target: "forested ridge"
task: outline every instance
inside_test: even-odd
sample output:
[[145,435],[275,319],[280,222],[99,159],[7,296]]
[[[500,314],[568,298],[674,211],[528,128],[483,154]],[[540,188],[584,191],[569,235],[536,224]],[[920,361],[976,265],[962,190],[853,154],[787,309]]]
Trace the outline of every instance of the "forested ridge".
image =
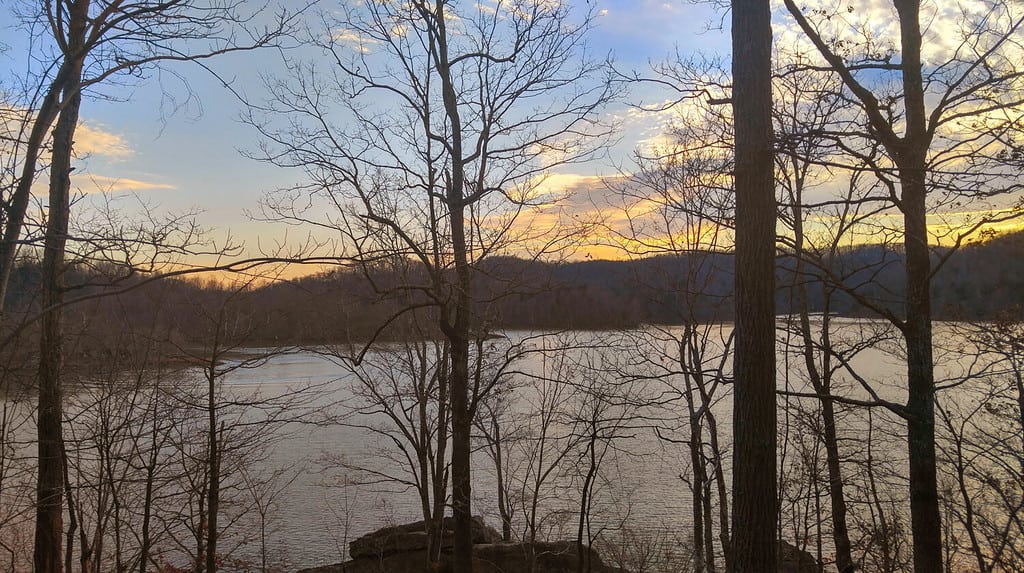
[[[493,257],[480,266],[474,282],[479,315],[486,329],[613,329],[649,324],[680,325],[693,314],[703,320],[730,321],[733,315],[732,294],[733,254],[707,255],[701,273],[709,273],[693,309],[687,308],[680,277],[686,277],[690,258],[685,254],[657,256],[633,260],[583,260],[552,262],[506,257]],[[402,310],[409,301],[378,293],[402,282],[406,266],[381,264],[375,268],[372,282],[362,271],[343,268],[293,279],[253,284],[240,299],[240,309],[260,318],[249,335],[250,343],[293,345],[365,341],[376,333],[384,319]],[[1024,232],[1017,230],[958,248],[944,263],[931,286],[938,320],[989,320],[1024,306]],[[212,301],[232,291],[216,280],[162,280],[118,295],[70,305],[68,312],[79,317],[85,335],[94,330],[161,324],[163,335],[174,338],[201,320],[194,314],[204,301]],[[863,245],[844,250],[832,268],[851,287],[900,314],[902,258],[899,252],[882,245]],[[11,313],[37,310],[38,266],[23,262],[11,277]],[[102,272],[79,269],[69,274],[70,298],[123,289],[142,279],[130,278],[111,283]],[[796,312],[792,285],[798,282],[793,258],[782,252],[777,260],[777,310],[780,315]],[[853,317],[870,316],[856,300],[838,290],[830,302],[832,314]],[[823,311],[821,292],[811,289],[808,294],[811,312]],[[385,338],[402,337],[397,327],[383,332]],[[945,256],[949,249],[935,248],[936,261]]]

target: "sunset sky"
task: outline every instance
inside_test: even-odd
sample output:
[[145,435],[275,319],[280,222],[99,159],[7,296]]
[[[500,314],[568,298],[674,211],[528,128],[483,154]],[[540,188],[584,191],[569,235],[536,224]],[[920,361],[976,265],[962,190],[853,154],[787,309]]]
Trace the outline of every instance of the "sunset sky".
[[[258,133],[240,121],[241,104],[217,79],[193,64],[169,66],[171,72],[155,73],[141,84],[103,89],[104,98],[87,97],[82,107],[82,122],[75,144],[80,158],[73,182],[82,193],[107,190],[127,213],[143,201],[150,209],[168,211],[202,210],[199,221],[222,237],[229,233],[253,252],[258,245],[267,245],[305,235],[306,230],[253,221],[248,214],[256,210],[260,195],[295,182],[302,175],[245,158],[241,152],[256,149]],[[727,16],[705,3],[695,4],[686,1],[622,0],[570,0],[582,10],[592,5],[600,16],[590,40],[597,51],[611,53],[619,70],[645,72],[650,62],[664,60],[675,52],[727,55],[729,47]],[[600,176],[614,176],[635,149],[658,139],[667,117],[638,113],[623,104],[609,111],[621,125],[620,140],[607,161],[560,169],[547,183],[576,189],[578,205],[600,205]],[[277,53],[267,51],[232,55],[211,61],[210,66],[254,102],[266,97],[259,75],[278,73],[281,68]],[[22,69],[27,47],[24,30],[5,24],[0,29],[0,44],[10,48],[0,55],[0,74]],[[858,5],[858,10],[876,11],[870,21],[880,30],[892,25],[890,12],[875,0]],[[631,102],[656,102],[667,96],[652,87],[642,87],[631,92]],[[777,42],[796,42],[791,23],[780,21],[775,33]],[[591,256],[613,256],[609,250],[594,248]],[[931,48],[939,52],[947,46],[934,41]],[[933,38],[943,38],[941,31],[933,30]]]
[[[87,98],[82,105],[82,123],[76,139],[76,151],[80,156],[73,184],[86,193],[100,189],[114,193],[128,210],[142,200],[156,209],[179,211],[194,208],[202,209],[201,222],[222,234],[229,231],[248,245],[280,239],[282,228],[251,221],[245,211],[255,209],[261,193],[292,183],[302,174],[277,168],[243,157],[240,151],[255,149],[257,138],[255,130],[239,121],[241,104],[208,73],[193,65],[183,64],[167,68],[180,76],[158,72],[139,85],[103,90],[104,94],[126,102]],[[644,69],[649,60],[662,60],[677,48],[684,53],[700,50],[720,51],[728,48],[728,33],[706,29],[717,27],[721,16],[707,6],[648,0],[598,0],[599,24],[589,40],[599,51],[610,52],[623,70]],[[255,101],[265,97],[259,74],[279,72],[278,54],[267,51],[234,55],[211,61],[211,67]],[[5,23],[0,30],[0,43],[11,48],[0,56],[0,70],[23,70],[26,45],[23,31]],[[622,141],[615,155],[625,157],[640,139],[656,136],[656,122],[638,119],[623,126]],[[581,177],[615,173],[612,165],[579,166]],[[570,183],[585,183],[589,179],[570,176]],[[190,100],[182,82],[187,82],[195,97]],[[574,0],[584,10],[589,2]],[[621,106],[615,112],[624,114],[627,110]]]

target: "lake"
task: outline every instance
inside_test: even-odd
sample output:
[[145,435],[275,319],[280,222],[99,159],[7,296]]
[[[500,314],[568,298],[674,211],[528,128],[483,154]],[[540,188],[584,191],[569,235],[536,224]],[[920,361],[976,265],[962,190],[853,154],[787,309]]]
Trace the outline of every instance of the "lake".
[[[359,484],[358,473],[325,467],[327,457],[395,473],[394,454],[398,451],[392,443],[357,427],[330,425],[302,429],[276,446],[272,460],[289,467],[307,463],[307,469],[283,494],[273,541],[276,555],[286,555],[294,565],[309,566],[345,560],[348,540],[378,528],[422,519],[418,497],[413,489],[395,484]],[[660,439],[653,428],[660,427],[662,436],[672,438],[686,411],[678,395],[676,401],[658,409],[636,408],[634,418],[619,422],[629,429],[622,431],[600,466],[601,482],[595,494],[595,528],[682,539],[689,535],[691,494],[680,474],[689,470],[689,454],[685,444]],[[535,333],[509,332],[504,340],[492,341],[493,351],[523,344],[554,348],[563,346],[577,368],[572,374],[580,376],[583,369],[602,373],[609,378],[644,375],[656,378],[672,371],[673,339],[683,333],[675,327],[623,333],[613,332],[564,333],[559,337],[537,337]],[[303,383],[326,384],[327,400],[350,401],[355,377],[335,361],[311,352],[276,357],[263,367],[231,376],[229,384],[270,389]],[[870,336],[879,338],[873,346],[859,350],[850,360],[850,367],[876,386],[881,397],[898,402],[905,400],[902,381],[905,376],[898,343],[875,321],[838,320],[833,341],[840,346]],[[578,476],[556,471],[541,503],[546,536],[574,537]],[[483,516],[492,526],[500,527],[493,463],[479,450],[474,457],[474,513]],[[876,433],[878,445],[894,469],[905,464],[904,433],[888,413],[876,412],[872,424],[884,427],[888,418],[893,427]],[[786,335],[780,333],[779,372],[780,388],[809,391],[802,376],[796,374],[802,366],[800,359],[784,352]],[[517,365],[517,371],[530,380],[552,365],[550,352],[527,353]],[[728,453],[731,404],[727,388],[721,388],[713,408],[722,426],[722,446]],[[938,352],[937,380],[964,374],[965,361]],[[731,328],[725,325],[708,332],[707,356],[717,356]],[[834,384],[851,397],[865,399],[869,397],[846,373],[838,372]],[[525,387],[517,390],[520,411],[538,407],[536,388]],[[852,412],[845,414],[846,435],[861,434],[868,420]],[[642,393],[651,398],[665,399],[664,377],[656,388],[646,387]],[[938,324],[936,333],[951,338],[953,329]],[[515,531],[522,536],[524,516],[519,514]],[[779,442],[795,448],[795,440],[783,435]],[[643,361],[629,355],[645,353]],[[893,491],[896,500],[905,494]],[[370,355],[369,362],[384,355]]]
[[[506,478],[514,508],[513,533],[525,536],[533,488],[542,469],[551,468],[540,488],[534,522],[541,538],[575,537],[583,462],[580,445],[569,446],[589,411],[603,430],[590,527],[607,539],[645,537],[675,546],[688,542],[692,512],[689,485],[690,455],[686,445],[688,416],[679,353],[680,327],[648,328],[625,332],[506,333],[483,344],[484,355],[496,357],[485,371],[496,375],[499,410],[514,439],[505,452]],[[360,370],[320,349],[274,355],[258,367],[235,370],[224,378],[222,399],[242,402],[254,396],[270,398],[309,388],[288,422],[273,425],[275,435],[249,445],[259,448],[232,478],[225,498],[235,500],[221,521],[233,523],[221,544],[239,558],[258,561],[262,528],[270,562],[292,569],[345,561],[349,541],[375,529],[422,519],[421,507],[401,448],[384,431],[389,419],[366,401],[366,381],[389,381],[393,388],[410,389],[402,374],[417,356],[402,344],[387,344],[368,354]],[[848,496],[865,495],[867,477],[891,484],[882,496],[898,510],[907,498],[902,483],[906,462],[903,424],[882,409],[840,408],[840,439],[851,464]],[[786,537],[808,539],[809,506],[828,503],[821,485],[821,452],[812,455],[814,399],[780,396],[780,439]],[[870,383],[881,399],[904,402],[904,367],[899,343],[880,322],[836,319],[832,343],[849,351],[848,370],[837,366],[833,384],[844,396],[864,400],[871,397],[851,371]],[[961,379],[989,363],[965,341],[958,324],[937,324],[936,378],[941,381]],[[474,513],[500,529],[495,467],[479,440],[474,457]],[[729,325],[711,325],[694,339],[704,360],[697,368],[708,382],[730,375],[728,363],[719,359],[732,331]],[[780,389],[799,394],[809,391],[798,347],[780,324],[778,365]],[[7,540],[25,541],[27,489],[7,487],[1,494],[0,526]],[[718,421],[723,469],[728,477],[731,407],[728,385],[717,385],[709,407]],[[68,401],[69,434],[77,436],[99,403],[86,391]],[[5,451],[6,458],[30,463],[34,450],[30,423],[16,430]],[[222,418],[243,428],[262,416],[237,403],[222,412]],[[852,462],[872,455],[863,438],[870,428],[879,473],[865,477]],[[260,485],[266,518],[261,529],[251,493],[271,474],[275,480]],[[970,383],[946,391],[964,403],[974,400]],[[174,562],[181,536],[162,538],[167,558]],[[83,468],[93,463],[88,446],[75,453]],[[418,365],[429,371],[433,364],[428,343]],[[203,396],[201,380],[192,379],[195,396]],[[180,425],[198,432],[203,419]],[[806,483],[819,483],[813,500]],[[225,434],[244,443],[246,433]],[[249,349],[242,355],[257,355],[265,349]],[[185,521],[168,526],[187,529]]]

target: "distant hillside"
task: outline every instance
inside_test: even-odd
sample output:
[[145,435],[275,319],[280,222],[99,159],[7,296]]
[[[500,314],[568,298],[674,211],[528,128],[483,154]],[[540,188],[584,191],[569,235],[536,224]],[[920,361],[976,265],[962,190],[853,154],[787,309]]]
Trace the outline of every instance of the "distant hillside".
[[[723,321],[733,318],[731,295],[733,271],[732,255],[702,253],[624,261],[589,260],[556,264],[505,257],[493,257],[479,268],[475,284],[479,315],[487,328],[548,329],[562,328],[591,329],[629,327],[644,323],[674,324],[689,319]],[[415,265],[403,265],[407,268],[382,267],[371,272],[372,283],[363,273],[343,270],[268,285],[253,291],[234,295],[230,306],[236,314],[250,317],[247,333],[252,342],[305,343],[363,340],[404,307],[427,302],[420,293],[403,289],[401,297],[381,294],[400,284],[426,284]],[[168,279],[117,297],[103,297],[68,309],[66,317],[87,339],[102,331],[118,332],[142,328],[161,333],[160,338],[184,343],[203,334],[210,311],[231,295],[215,285]],[[1024,233],[1019,232],[966,246],[951,255],[935,277],[933,291],[936,319],[981,319],[1024,306]],[[811,273],[797,277],[794,258],[783,255],[778,258],[778,311],[781,315],[796,309],[793,284],[805,283],[815,313],[823,309],[824,293],[831,291],[831,312],[854,316],[872,316],[871,312],[843,289],[852,289],[858,296],[901,315],[903,260],[901,253],[878,246],[864,246],[847,250],[816,272],[826,274],[839,283],[821,283]],[[37,269],[31,265],[19,267],[12,280],[10,309],[28,311],[35,306]],[[399,319],[385,336],[433,335],[431,309],[418,310],[421,326],[410,335],[410,320]],[[73,272],[69,284],[98,283],[97,276]],[[73,295],[99,291],[98,287],[75,288]],[[936,251],[936,261],[948,254],[944,249]]]

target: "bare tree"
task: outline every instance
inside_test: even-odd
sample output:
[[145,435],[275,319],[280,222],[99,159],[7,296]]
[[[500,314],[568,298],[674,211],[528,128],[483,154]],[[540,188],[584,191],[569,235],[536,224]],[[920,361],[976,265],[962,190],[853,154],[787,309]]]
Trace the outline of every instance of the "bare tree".
[[[816,201],[809,198],[829,173],[826,166],[831,141],[820,134],[843,110],[844,100],[836,95],[834,82],[803,70],[798,55],[785,53],[779,56],[787,62],[775,79],[776,101],[775,111],[778,175],[782,206],[780,218],[793,234],[779,238],[791,251],[791,289],[796,322],[791,327],[799,338],[795,348],[811,386],[819,401],[820,431],[812,433],[824,448],[832,524],[832,539],[836,553],[836,565],[841,573],[852,572],[854,566],[846,514],[847,508],[838,438],[836,404],[832,398],[837,373],[863,345],[845,348],[835,339],[832,325],[833,299],[849,273],[836,268],[851,229],[878,212],[877,206],[860,202],[865,192],[860,174],[851,176],[844,195]],[[821,325],[811,325],[811,288],[819,305]],[[807,230],[809,217],[826,221],[815,229]],[[832,356],[837,353],[843,354],[838,360]]]
[[[27,240],[25,227],[32,187],[41,169],[41,163],[50,158],[50,172],[65,173],[70,166],[51,166],[72,148],[60,140],[73,138],[83,91],[116,99],[116,86],[148,79],[159,67],[176,62],[195,62],[204,67],[203,61],[222,54],[278,45],[294,25],[301,10],[270,14],[268,10],[248,10],[236,1],[208,7],[192,1],[149,1],[126,3],[119,0],[47,0],[38,6],[23,5],[10,7],[10,15],[33,39],[30,67],[15,85],[5,86],[3,103],[4,181],[3,237],[0,243],[0,311],[6,298],[7,286],[20,246],[41,244],[42,233],[31,233]],[[163,70],[175,75],[171,67]]]
[[253,334],[262,321],[258,310],[245,302],[258,281],[267,279],[268,275],[253,275],[223,289],[215,289],[198,295],[205,300],[193,301],[202,319],[198,332],[193,332],[188,344],[177,345],[182,355],[201,368],[205,392],[183,397],[187,406],[201,411],[205,419],[202,428],[205,447],[199,449],[198,496],[198,522],[193,531],[196,540],[195,567],[206,573],[216,573],[222,560],[232,552],[220,546],[221,535],[239,520],[240,513],[228,516],[227,523],[221,522],[225,507],[223,501],[229,489],[238,498],[254,491],[253,474],[244,472],[264,457],[268,448],[284,437],[282,430],[285,424],[302,418],[306,406],[316,393],[312,387],[289,388],[277,395],[265,396],[257,392],[233,391],[224,387],[224,379],[236,372],[258,368],[277,356],[290,351],[287,347],[252,349]]
[[1016,312],[1011,312],[984,324],[954,325],[950,338],[960,346],[943,346],[946,356],[953,356],[952,378],[938,382],[955,389],[946,391],[938,403],[940,476],[944,477],[944,559],[949,569],[973,567],[980,571],[1018,570],[1024,562],[1024,528],[1019,518],[1024,502],[1024,463],[1021,453],[1024,442],[1024,406],[1023,391],[1024,351],[1021,324]]
[[587,52],[585,38],[592,21],[587,13],[575,20],[566,5],[530,0],[463,6],[444,0],[403,3],[370,3],[346,6],[339,15],[324,15],[326,30],[315,30],[310,41],[323,49],[333,69],[291,61],[292,77],[273,83],[275,102],[252,110],[252,120],[264,134],[263,158],[279,165],[304,169],[309,181],[268,198],[268,216],[310,225],[339,234],[347,256],[363,266],[385,257],[407,258],[420,269],[413,282],[391,285],[386,291],[415,293],[417,306],[434,308],[438,328],[449,345],[452,434],[452,500],[455,523],[455,572],[466,573],[470,567],[470,432],[477,395],[471,378],[470,347],[480,319],[474,306],[473,269],[492,254],[508,251],[516,240],[523,250],[548,251],[552,245],[537,228],[526,229],[520,216],[557,197],[538,187],[547,169],[591,156],[594,145],[608,132],[594,121],[612,92]]
[[660,438],[671,443],[685,443],[689,453],[689,472],[680,474],[691,490],[693,563],[694,571],[715,571],[719,553],[729,560],[729,507],[724,458],[715,406],[726,396],[731,378],[726,369],[732,357],[732,328],[724,322],[733,316],[730,297],[713,295],[715,285],[732,280],[731,248],[733,208],[732,170],[733,166],[731,118],[719,102],[727,73],[705,62],[674,61],[654,68],[659,79],[676,87],[684,98],[674,106],[673,122],[666,133],[670,143],[637,152],[637,169],[613,186],[624,201],[625,229],[613,229],[621,246],[632,255],[656,255],[670,263],[638,285],[656,302],[660,315],[679,325],[663,327],[649,326],[638,334],[633,353],[639,371],[628,374],[656,380],[666,393],[658,396],[656,406],[667,410],[656,429]]
[[186,1],[129,3],[119,1],[61,0],[44,2],[39,10],[16,14],[30,32],[42,28],[50,42],[37,53],[51,55],[16,111],[32,117],[19,132],[15,149],[20,155],[14,162],[19,172],[3,214],[3,236],[0,245],[0,311],[22,235],[31,192],[48,135],[50,148],[48,208],[42,242],[42,314],[40,340],[38,431],[38,467],[35,568],[38,573],[60,571],[63,481],[61,431],[62,308],[65,296],[66,253],[69,233],[73,147],[84,89],[94,88],[111,77],[141,75],[162,61],[196,61],[223,53],[268,45],[280,38],[290,20],[282,15],[275,27],[247,29],[248,18],[236,2],[206,8]]
[[[361,429],[385,441],[371,467],[357,461],[351,463],[328,454],[328,460],[351,472],[350,477],[357,484],[391,483],[413,488],[419,497],[424,527],[428,540],[426,565],[439,562],[442,543],[444,514],[448,499],[448,484],[450,473],[450,435],[449,362],[447,341],[432,339],[413,313],[402,319],[402,339],[369,352],[357,366],[346,358],[354,353],[350,348],[341,348],[334,354],[343,368],[352,373],[352,400],[344,401],[336,422]],[[395,463],[381,463],[385,459]]]
[[[1019,183],[1009,176],[1017,146],[1014,134],[1021,116],[1022,71],[1019,66],[1019,30],[1024,21],[1015,3],[998,1],[981,13],[963,11],[922,23],[921,2],[895,0],[889,13],[897,23],[891,38],[867,37],[863,43],[846,36],[860,15],[836,17],[839,8],[827,6],[817,12],[807,12],[791,0],[785,0],[789,12],[820,58],[820,66],[842,80],[844,97],[856,106],[857,116],[837,140],[845,155],[869,161],[886,197],[902,217],[901,233],[905,258],[905,293],[903,318],[884,312],[902,333],[906,342],[908,394],[904,412],[908,425],[910,492],[915,571],[943,571],[941,533],[935,450],[935,385],[933,363],[930,281],[944,259],[933,266],[927,215],[947,207],[963,208],[981,198],[982,216],[954,222],[942,234],[956,246],[986,223],[1016,215],[1012,205],[995,205],[991,198],[1019,189]],[[930,32],[958,38],[956,44],[942,53],[924,55],[925,38]],[[945,26],[943,30],[929,30],[930,25]]]

